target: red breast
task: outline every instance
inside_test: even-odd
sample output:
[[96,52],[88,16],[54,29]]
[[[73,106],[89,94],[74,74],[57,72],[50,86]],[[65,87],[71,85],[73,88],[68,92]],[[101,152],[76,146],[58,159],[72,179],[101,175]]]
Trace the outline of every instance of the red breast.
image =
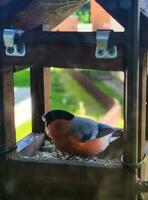
[[76,155],[89,156],[98,154],[104,150],[105,150],[106,146],[104,144],[103,138],[100,138],[93,140],[85,142],[81,141],[75,134],[73,129],[72,129],[70,124],[69,121],[63,119],[59,119],[52,122],[48,125],[48,130],[46,131],[49,137],[51,137],[56,147],[63,152],[67,153],[71,155]]

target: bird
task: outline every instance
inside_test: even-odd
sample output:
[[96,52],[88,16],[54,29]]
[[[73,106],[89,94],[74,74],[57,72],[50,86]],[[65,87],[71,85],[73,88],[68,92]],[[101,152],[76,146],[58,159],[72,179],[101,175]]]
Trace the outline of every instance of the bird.
[[79,8],[88,1],[86,0],[73,0],[75,1],[67,0],[22,0],[24,1],[18,0],[1,0],[0,3],[0,28],[12,28],[21,29],[25,31],[30,31],[35,28],[39,27],[39,26],[44,24],[48,24],[48,29],[51,30],[65,19],[70,16],[73,12]]
[[86,157],[98,155],[100,153],[106,150],[110,143],[123,136],[123,132],[122,129],[116,128],[114,128],[108,125],[101,123],[99,123],[89,118],[88,118],[77,116],[67,111],[63,110],[52,110],[43,114],[42,119],[45,123],[45,132],[49,138],[51,138],[53,142],[57,148],[58,149],[64,153],[67,153],[72,156],[82,156]]

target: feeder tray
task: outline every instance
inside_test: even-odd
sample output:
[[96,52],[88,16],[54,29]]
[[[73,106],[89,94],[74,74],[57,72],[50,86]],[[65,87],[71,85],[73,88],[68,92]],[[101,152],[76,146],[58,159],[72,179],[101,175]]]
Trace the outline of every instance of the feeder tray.
[[100,166],[106,167],[107,165],[111,167],[116,163],[116,165],[121,167],[121,163],[120,159],[123,153],[123,140],[120,138],[117,140],[111,143],[107,149],[98,155],[94,156],[86,157],[76,156],[72,156],[66,153],[64,153],[57,149],[53,143],[51,139],[48,139],[44,138],[44,134],[37,134],[32,133],[20,141],[18,143],[18,147],[17,149],[18,153],[15,159],[19,160],[22,159],[26,159],[32,161],[52,162],[60,162],[70,164],[75,164],[82,165],[87,166],[85,165],[96,166],[96,167],[102,165]]
[[[18,143],[21,147],[23,143],[29,141],[29,145],[25,147],[12,159],[8,161],[8,179],[10,184],[13,183],[13,192],[7,192],[8,199],[15,199],[16,196],[21,196],[22,200],[29,199],[30,196],[37,200],[45,199],[46,197],[50,197],[51,199],[58,200],[66,199],[71,200],[78,199],[100,199],[105,200],[109,199],[113,200],[124,199],[125,189],[125,182],[127,178],[126,174],[119,159],[120,155],[123,153],[121,145],[122,141],[121,140],[113,142],[113,145],[101,154],[102,155],[86,158],[76,156],[72,156],[63,153],[58,150],[54,145],[51,140],[44,138],[44,134],[36,134],[34,132]],[[122,181],[120,180],[125,180],[120,184],[114,184]],[[107,189],[107,195],[106,192],[106,187]],[[8,186],[9,189],[9,183]]]

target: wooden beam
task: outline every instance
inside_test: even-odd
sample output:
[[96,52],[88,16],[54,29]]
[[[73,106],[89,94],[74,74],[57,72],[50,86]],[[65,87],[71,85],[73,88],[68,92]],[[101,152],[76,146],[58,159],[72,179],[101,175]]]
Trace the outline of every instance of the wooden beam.
[[[8,193],[12,197],[20,194],[24,199],[31,194],[36,199],[41,199],[41,195],[43,195],[43,190],[45,196],[53,196],[53,199],[65,199],[67,193],[71,191],[71,195],[70,195],[68,199],[74,199],[73,196],[77,192],[86,194],[87,192],[91,192],[91,199],[100,199],[104,194],[111,199],[116,200],[117,199],[125,199],[126,182],[127,176],[126,172],[123,168],[116,165],[117,163],[112,161],[112,168],[104,167],[99,167],[99,164],[92,166],[87,165],[83,165],[83,162],[71,161],[70,162],[66,161],[54,160],[50,160],[46,162],[42,161],[8,161],[8,184],[13,182],[13,193]],[[58,198],[57,196],[59,191],[63,191],[63,195]],[[82,199],[82,195],[80,195],[78,199]],[[64,195],[65,190],[65,197]],[[36,197],[39,196],[40,198]],[[72,194],[73,190],[73,195]],[[110,197],[115,197],[111,198]]]
[[[59,32],[41,31],[41,29],[39,26],[38,28],[31,31],[24,32],[21,36],[21,41],[25,43],[26,45],[30,45],[35,44],[33,45],[42,44],[60,44],[58,43],[67,44],[83,44],[87,45],[96,44],[96,31],[92,32],[63,32],[65,31]],[[127,44],[127,35],[123,32],[111,32],[110,35],[110,44],[123,45]],[[4,48],[3,33],[4,30],[3,29],[1,30],[0,28],[0,44],[1,48]],[[20,39],[20,37],[15,36],[17,37],[14,38],[16,44]]]
[[[122,48],[125,43],[126,39],[125,35],[120,33],[111,33],[110,39],[109,43],[115,43],[118,47],[118,55],[117,59],[95,59],[96,39],[96,33],[81,33],[77,32],[71,33],[61,33],[45,32],[33,31],[35,32],[26,33],[22,36],[22,40],[26,45],[26,57],[9,57],[5,55],[4,46],[2,52],[3,52],[0,56],[1,60],[0,62],[7,65],[12,64],[17,65],[42,66],[46,66],[44,67],[52,66],[68,68],[85,68],[100,69],[118,71],[123,70],[123,48]],[[0,41],[1,45],[2,45],[3,41]]]
[[[60,0],[55,1],[51,0],[46,1],[34,0],[30,1],[30,3],[22,8],[19,13],[16,9],[17,8],[19,4],[24,4],[19,2],[21,1],[16,0],[14,1],[17,1],[17,5],[14,8],[14,10],[15,16],[10,15],[7,20],[7,24],[4,25],[7,27],[13,27],[20,28],[23,30],[31,30],[42,24],[48,24],[51,31],[54,28],[68,17],[71,15],[78,9],[88,1],[86,0],[79,0],[74,1]],[[8,10],[5,12],[9,12]]]
[[[127,136],[127,145],[125,151],[125,157],[127,162],[129,163],[131,162],[136,164],[137,162],[137,152],[136,154],[137,148],[137,141],[138,127],[139,99],[139,44],[139,16],[137,8],[136,10],[135,8],[134,13],[131,13],[132,16],[129,16],[129,19],[132,25],[128,27],[129,35],[130,40],[131,38],[131,42],[128,47],[127,45],[126,54],[125,64],[126,66],[126,95],[126,108],[125,125]],[[139,3],[135,3],[134,8],[138,5],[138,4]]]
[[[96,45],[96,32],[43,32],[39,29],[40,30],[36,29],[36,30],[28,32],[25,32],[21,37],[21,39],[27,46],[45,44],[56,44],[54,45],[61,44],[65,44],[70,45],[74,44],[81,45],[86,45],[90,46],[92,45]],[[125,32],[111,32],[109,42],[110,45],[124,46],[128,44],[128,40],[127,33]],[[143,26],[142,32],[140,35],[140,47],[143,48],[148,48],[148,31],[147,27],[148,21],[147,19],[147,23],[144,21],[142,22],[144,27]],[[3,33],[4,32],[0,31],[0,44],[2,49],[4,48],[3,45]],[[16,43],[18,38],[16,38]]]
[[62,68],[72,68],[93,69],[100,69],[104,70],[121,71],[123,70],[123,53],[122,48],[118,47],[118,58],[116,59],[100,59],[100,60],[95,58],[95,45],[90,46],[88,45],[80,46],[75,44],[71,45],[53,44],[55,45],[33,45],[32,47],[28,47],[27,50],[27,55],[23,58],[13,57],[9,58],[5,56],[1,57],[2,61],[2,63],[9,64],[22,65],[22,64],[26,65],[37,66],[43,66],[47,67],[50,66],[54,66]]
[[[139,162],[144,158],[145,150],[144,146],[145,148],[146,132],[146,91],[147,85],[146,87],[147,81],[146,83],[147,78],[147,74],[148,56],[148,52],[146,51],[141,51],[140,53],[140,57],[139,74],[139,120],[138,143],[139,152],[138,153]],[[139,178],[142,178],[140,179],[145,180],[145,165],[139,169]]]
[[[42,32],[38,30],[34,30],[36,31],[25,32],[21,37],[22,41],[26,44],[67,44],[74,44],[89,45],[96,44],[96,32],[52,32],[46,31]],[[125,33],[123,32],[111,32],[109,42],[110,40],[110,44],[123,45],[127,44],[127,37]],[[3,43],[3,39],[1,37],[0,39],[0,43]],[[17,41],[17,38],[16,39]]]
[[9,66],[10,67],[1,67],[0,72],[0,113],[0,147],[5,149],[6,148],[12,147],[16,142],[15,128],[14,117],[14,97],[13,78],[13,67]]
[[32,132],[44,132],[44,124],[41,118],[44,113],[50,110],[50,84],[49,73],[49,69],[47,68],[39,68],[35,67],[30,69],[30,73],[31,89],[32,108]]
[[11,153],[6,153],[7,150],[13,148],[16,142],[15,135],[14,113],[14,99],[13,80],[13,67],[10,66],[6,68],[3,66],[4,67],[0,67],[0,175],[1,179],[0,184],[1,191],[0,194],[0,198],[4,199],[3,197],[6,179],[7,173],[7,165],[6,160],[7,158],[11,158],[11,156],[15,154],[15,151],[11,151]]
[[44,68],[44,112],[48,112],[51,108],[51,76],[50,69],[48,68]]
[[[148,73],[147,75],[147,91],[146,102],[147,100],[146,109],[146,140],[148,140]],[[147,73],[148,71],[148,65],[147,67]]]
[[127,193],[128,199],[132,199],[132,200],[136,199],[135,190],[134,191],[134,186],[136,182],[137,173],[137,169],[136,166],[138,162],[138,143],[139,121],[139,117],[142,113],[139,113],[139,84],[140,86],[139,77],[139,46],[140,24],[140,13],[139,0],[133,0],[132,3],[132,7],[129,12],[128,15],[128,26],[127,31],[129,44],[126,49],[126,53],[125,64],[126,69],[125,73],[126,88],[125,115],[125,127],[126,139],[124,147],[124,161],[127,165],[131,166],[129,165],[135,166],[135,167],[131,173],[129,174],[129,178],[128,182],[129,186],[129,190],[127,190]]

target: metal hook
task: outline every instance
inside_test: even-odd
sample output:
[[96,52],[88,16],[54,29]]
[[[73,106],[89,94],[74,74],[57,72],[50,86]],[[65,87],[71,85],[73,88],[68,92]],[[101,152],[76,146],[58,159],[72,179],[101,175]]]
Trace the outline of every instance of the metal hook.
[[117,58],[117,47],[115,46],[109,46],[109,40],[110,34],[112,30],[99,30],[97,31],[96,32],[96,50],[95,55],[97,59],[113,59]]
[[24,31],[17,29],[4,29],[3,36],[4,45],[6,49],[5,52],[7,56],[17,56],[21,57],[25,56],[26,52],[25,44],[22,42],[20,38],[21,36]]

